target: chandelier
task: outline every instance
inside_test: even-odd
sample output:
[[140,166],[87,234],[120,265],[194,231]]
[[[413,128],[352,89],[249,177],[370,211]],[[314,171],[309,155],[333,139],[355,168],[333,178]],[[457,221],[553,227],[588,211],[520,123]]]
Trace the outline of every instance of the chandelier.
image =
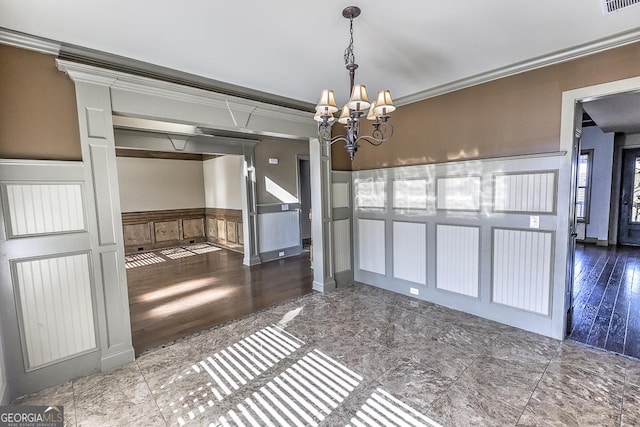
[[[378,92],[375,102],[370,104],[365,85],[355,84],[355,72],[359,65],[355,63],[353,32],[353,19],[360,15],[361,9],[355,6],[347,6],[341,14],[350,21],[350,41],[344,53],[345,64],[350,76],[350,99],[343,107],[337,122],[345,126],[346,130],[346,136],[339,135],[332,138],[332,126],[336,119],[334,115],[339,109],[336,104],[333,90],[324,89],[316,108],[314,119],[319,122],[318,127],[318,133],[321,143],[329,145],[342,140],[352,161],[358,149],[360,141],[365,141],[375,146],[379,146],[393,136],[393,127],[389,121],[389,114],[395,110],[389,89]],[[360,128],[361,120],[364,116],[372,122],[373,130],[371,135],[360,135]]]

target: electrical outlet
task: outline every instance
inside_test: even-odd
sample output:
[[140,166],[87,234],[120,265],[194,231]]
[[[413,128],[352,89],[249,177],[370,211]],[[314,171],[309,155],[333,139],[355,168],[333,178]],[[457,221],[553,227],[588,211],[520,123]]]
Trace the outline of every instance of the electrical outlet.
[[288,204],[285,204],[281,205],[281,210],[283,211],[287,211],[289,210],[289,206]]
[[540,227],[540,217],[538,216],[530,216],[530,228],[534,228],[536,229]]
[[414,295],[419,295],[419,289],[415,288],[410,288],[410,293]]
[[284,251],[280,251],[278,255],[280,257],[284,256],[285,254],[285,252]]

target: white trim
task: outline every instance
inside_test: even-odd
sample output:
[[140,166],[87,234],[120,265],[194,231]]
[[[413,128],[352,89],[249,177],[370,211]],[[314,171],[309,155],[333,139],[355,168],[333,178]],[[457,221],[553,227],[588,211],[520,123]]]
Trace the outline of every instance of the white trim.
[[241,98],[183,85],[130,74],[118,71],[101,68],[60,59],[56,59],[57,68],[61,71],[67,73],[72,80],[76,81],[106,85],[112,88],[141,93],[208,106],[223,108],[229,108],[229,102],[233,103],[233,109],[238,111],[270,118],[278,118],[300,123],[308,124],[313,122],[313,113],[293,109]]
[[396,105],[401,106],[413,103],[477,85],[509,76],[555,64],[568,61],[635,42],[640,41],[640,29],[633,30],[617,34],[575,47],[573,47],[489,71],[448,83],[396,99]]
[[61,45],[60,43],[29,35],[16,32],[2,28],[0,28],[0,43],[12,46],[14,47],[26,49],[52,55],[58,55],[60,51]]

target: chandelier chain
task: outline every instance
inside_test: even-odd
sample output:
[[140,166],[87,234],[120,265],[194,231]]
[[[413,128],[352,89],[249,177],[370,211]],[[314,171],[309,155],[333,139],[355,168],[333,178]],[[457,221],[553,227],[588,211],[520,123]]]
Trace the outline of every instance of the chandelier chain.
[[348,47],[345,49],[344,56],[345,65],[354,64],[355,62],[354,46],[353,31],[353,18],[350,18],[350,41]]

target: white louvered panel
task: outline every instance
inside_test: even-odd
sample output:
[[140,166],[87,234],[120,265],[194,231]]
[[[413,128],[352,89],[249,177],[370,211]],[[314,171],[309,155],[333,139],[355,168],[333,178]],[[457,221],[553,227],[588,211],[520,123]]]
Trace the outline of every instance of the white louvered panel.
[[8,207],[8,215],[12,237],[68,232],[85,230],[85,224],[81,184],[7,184],[5,188]]
[[332,183],[332,186],[333,208],[346,208],[350,207],[349,196],[349,183],[343,183],[339,182],[337,183]]
[[413,179],[411,180],[393,180],[393,207],[397,209],[427,209],[427,181],[423,179]]
[[362,208],[385,208],[386,196],[385,181],[380,180],[370,181],[357,181],[355,184],[355,198],[357,207]]
[[494,196],[495,200],[494,211],[519,212],[531,212],[550,213],[554,212],[555,192],[555,172],[538,173],[499,175],[494,176]]
[[393,222],[393,277],[421,284],[426,284],[426,224],[421,223]]
[[300,245],[300,234],[299,215],[298,211],[286,211],[280,212],[258,214],[259,242],[259,248],[260,252],[266,252],[293,247]]
[[31,369],[90,350],[96,347],[88,254],[78,254],[51,258],[15,262],[16,286],[18,295],[24,345],[26,350],[26,365]]
[[480,209],[481,178],[477,176],[469,176],[465,177],[453,177],[437,178],[437,209],[448,210],[469,210],[476,211]]
[[436,288],[478,298],[479,285],[479,228],[475,227],[444,225],[437,225],[436,238],[437,242],[436,249]]
[[351,264],[351,240],[350,219],[344,219],[342,220],[338,220],[333,222],[334,237],[333,241],[334,249],[334,258],[335,272],[339,273],[343,271],[347,271],[352,269]]
[[493,267],[493,301],[502,304],[545,315],[549,315],[550,288],[552,253],[552,234],[547,232],[501,229],[494,229]]
[[360,269],[384,275],[386,271],[385,266],[385,224],[384,220],[374,220],[358,219],[359,267]]

